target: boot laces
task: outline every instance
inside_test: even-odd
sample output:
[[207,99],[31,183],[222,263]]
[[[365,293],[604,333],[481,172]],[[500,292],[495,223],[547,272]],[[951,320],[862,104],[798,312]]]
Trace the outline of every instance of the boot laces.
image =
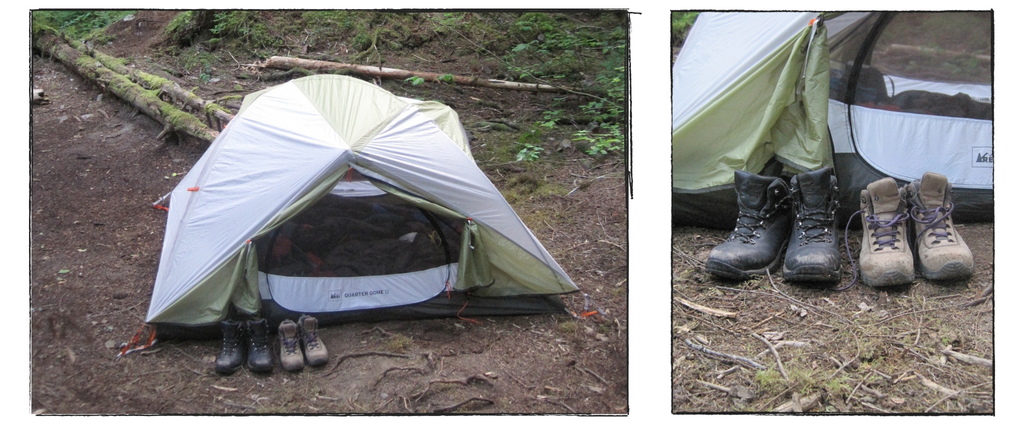
[[314,328],[314,330],[310,332],[305,332],[305,342],[306,346],[313,349],[317,348],[317,341],[318,339],[317,332]]
[[[897,249],[896,245],[899,241],[899,231],[897,227],[909,218],[909,214],[905,212],[897,214],[891,219],[888,220],[879,218],[877,215],[869,215],[865,217],[865,221],[867,222],[875,240],[873,242],[877,247],[873,250],[878,251],[882,250],[886,246],[894,250]],[[889,229],[886,231],[881,231],[884,229]]]
[[283,343],[288,354],[295,354],[298,350],[298,343],[299,339],[295,337],[283,337]]
[[[765,228],[765,221],[772,217],[782,207],[788,205],[791,199],[791,195],[787,194],[779,199],[769,207],[767,205],[759,211],[745,208],[741,206],[736,226],[727,241],[738,239],[747,244],[754,244],[762,235],[759,229]],[[775,192],[776,195],[781,192],[776,187]]]
[[[838,199],[833,198],[832,201],[827,204],[824,208],[816,209],[807,208],[802,202],[797,205],[796,223],[802,232],[799,236],[801,240],[800,246],[815,242],[824,242],[831,243],[833,240],[832,228],[835,222],[835,212],[839,205]],[[838,192],[838,187],[833,184],[833,194]],[[803,199],[797,194],[793,194],[798,199]]]
[[[937,207],[933,209],[923,209],[913,205],[911,212],[911,218],[918,223],[927,225],[917,236],[917,241],[930,230],[935,238],[931,244],[937,244],[943,241],[953,242],[952,233],[948,231],[950,227],[949,218],[953,210],[954,206],[951,201],[948,210],[942,206]],[[916,217],[921,214],[920,220]]]

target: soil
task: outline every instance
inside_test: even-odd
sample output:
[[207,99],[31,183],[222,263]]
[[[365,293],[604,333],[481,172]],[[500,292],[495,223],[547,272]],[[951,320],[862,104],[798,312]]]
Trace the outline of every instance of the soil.
[[[530,163],[507,160],[518,134],[472,127],[473,122],[496,119],[527,124],[539,121],[555,95],[463,87],[433,83],[416,86],[393,81],[377,82],[398,95],[442,101],[457,110],[471,135],[476,161],[582,291],[563,297],[572,310],[583,311],[583,292],[607,313],[580,319],[562,315],[445,319],[345,324],[320,330],[332,358],[326,366],[289,374],[279,368],[263,376],[244,369],[231,376],[216,375],[212,366],[221,344],[215,340],[159,341],[153,348],[117,359],[118,345],[132,337],[143,323],[158,265],[167,214],[150,206],[171,190],[208,147],[208,143],[171,137],[157,141],[163,127],[50,58],[32,57],[32,84],[45,90],[50,103],[32,106],[30,170],[31,260],[31,409],[37,414],[60,414],[465,413],[627,414],[628,410],[627,343],[628,336],[625,165],[621,154],[596,159],[562,143],[576,129],[562,125],[543,135],[544,156]],[[114,41],[97,49],[130,60],[130,65],[173,80],[205,99],[246,94],[280,83],[240,78],[258,58],[217,51],[207,83],[177,57],[164,54],[159,38],[175,12],[141,11],[133,19],[107,28]],[[467,75],[486,73],[485,60],[470,60],[475,49],[465,37],[424,36],[422,45],[399,53],[382,53],[389,67]],[[301,48],[291,43],[280,56]]]
[[[956,353],[993,360],[993,297],[986,293],[993,285],[994,223],[954,224],[974,255],[974,275],[967,281],[935,282],[918,277],[909,285],[873,288],[859,283],[845,292],[784,281],[780,273],[743,282],[722,281],[704,271],[704,263],[713,247],[724,241],[730,232],[681,226],[673,228],[673,412],[773,412],[800,395],[804,412],[877,414],[882,413],[994,413],[994,368],[956,360]],[[742,366],[699,351],[686,341],[714,351],[753,360],[766,369]],[[703,306],[735,314],[730,318],[696,310],[686,304]],[[860,244],[860,231],[850,230],[850,249],[856,257]],[[854,279],[844,252],[843,284]],[[768,348],[767,341],[777,347],[778,359]]]

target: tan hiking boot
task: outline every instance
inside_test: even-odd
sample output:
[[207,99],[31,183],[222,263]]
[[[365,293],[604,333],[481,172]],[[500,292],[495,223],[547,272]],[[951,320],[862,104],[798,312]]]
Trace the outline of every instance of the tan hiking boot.
[[907,220],[909,216],[906,204],[894,179],[885,178],[869,184],[861,193],[861,200],[863,235],[859,260],[861,273],[864,283],[869,286],[886,286],[910,283],[914,278],[914,261],[908,238]]
[[904,188],[906,199],[911,206],[911,216],[914,221],[916,240],[915,246],[918,268],[926,279],[936,280],[967,279],[973,272],[973,256],[971,251],[953,226],[951,215],[954,207],[951,195],[952,186],[944,175],[927,172],[920,180],[916,180]]
[[287,371],[298,371],[304,368],[303,356],[300,347],[300,342],[298,325],[294,322],[290,320],[284,320],[279,326],[278,330],[280,350],[280,358],[283,369]]
[[301,340],[305,354],[305,358],[307,363],[312,366],[318,366],[326,364],[328,360],[328,352],[326,347],[318,336],[317,330],[318,322],[314,317],[304,315],[299,318],[299,324],[301,336]]

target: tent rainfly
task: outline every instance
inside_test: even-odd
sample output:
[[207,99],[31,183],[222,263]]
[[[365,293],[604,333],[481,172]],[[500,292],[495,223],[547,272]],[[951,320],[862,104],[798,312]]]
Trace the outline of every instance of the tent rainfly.
[[320,75],[295,80],[246,96],[240,111],[172,192],[163,246],[146,322],[163,334],[208,332],[232,310],[249,314],[260,312],[272,323],[301,314],[316,315],[322,323],[399,318],[515,314],[564,311],[559,295],[579,290],[475,164],[456,112],[441,104],[398,97],[372,84],[351,77]]

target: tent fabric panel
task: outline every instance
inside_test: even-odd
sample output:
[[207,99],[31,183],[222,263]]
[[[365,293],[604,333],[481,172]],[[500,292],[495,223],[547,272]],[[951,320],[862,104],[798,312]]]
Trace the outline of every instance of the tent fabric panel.
[[814,31],[806,56],[803,80],[798,83],[802,85],[797,91],[798,100],[787,107],[773,127],[771,133],[771,139],[776,146],[775,153],[779,160],[795,167],[797,172],[805,172],[832,165],[832,151],[828,128],[828,93],[830,82],[830,76],[827,37],[827,29],[823,26]]
[[409,104],[391,93],[373,84],[356,78],[333,75],[316,75],[291,81],[286,85],[292,85],[299,89],[302,93],[332,128],[358,152],[356,142],[381,125],[387,122],[400,111],[408,108]]
[[286,309],[308,313],[336,312],[389,307],[418,303],[428,299],[444,291],[446,287],[445,281],[456,276],[458,268],[456,263],[417,272],[379,276],[343,277],[296,277],[272,275],[259,272],[261,295],[262,299],[272,299]]
[[868,164],[884,173],[898,179],[910,181],[919,178],[927,171],[944,174],[955,188],[991,189],[993,181],[992,144],[992,121],[904,113],[854,106],[852,110],[852,124],[856,149]]
[[446,105],[437,102],[429,101],[424,101],[402,98],[414,106],[422,113],[437,124],[442,131],[471,159],[473,158],[465,131],[456,112]]
[[517,245],[486,225],[478,225],[490,264],[490,272],[494,283],[487,287],[474,291],[476,295],[488,297],[533,294],[560,294],[578,291],[578,288],[560,267],[551,267],[539,259],[524,251]]
[[187,291],[176,298],[167,307],[154,311],[151,307],[146,323],[200,324],[220,321],[226,317],[228,306],[235,298],[244,311],[257,312],[259,304],[251,305],[236,293],[236,286],[246,278],[244,274],[248,260],[243,247],[234,252],[213,271],[205,276],[194,284],[189,286]]
[[519,218],[504,198],[470,158],[466,157],[437,126],[414,108],[410,108],[399,116],[371,142],[365,146],[356,158],[356,165],[382,175],[402,188],[470,218],[479,224],[495,229],[498,233],[564,276],[564,272]]
[[[294,86],[284,85],[261,96],[249,106],[245,114],[238,115],[213,143],[199,165],[191,170],[173,191],[164,245],[148,317],[154,317],[238,252],[239,248],[282,211],[319,185],[351,159],[352,155],[345,143]],[[289,119],[281,120],[279,110],[290,110]]]
[[[754,172],[763,168],[774,155],[780,141],[770,140],[771,131],[788,106],[796,101],[795,95],[804,65],[804,52],[811,28],[805,24],[805,29],[767,57],[734,85],[673,132],[673,188],[691,191],[731,183],[736,169]],[[817,168],[824,164],[806,164],[807,168]]]
[[727,13],[705,12],[699,15],[673,67],[673,128],[677,128],[732,85],[757,64],[762,62],[797,34],[804,30],[817,13]]

